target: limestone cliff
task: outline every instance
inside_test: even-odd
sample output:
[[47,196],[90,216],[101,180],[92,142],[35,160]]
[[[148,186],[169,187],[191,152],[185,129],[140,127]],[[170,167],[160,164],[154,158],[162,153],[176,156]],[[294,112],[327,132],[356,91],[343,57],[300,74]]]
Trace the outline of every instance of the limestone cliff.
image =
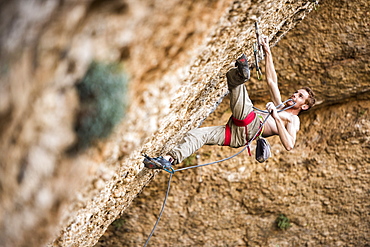
[[[320,101],[314,110],[302,116],[301,132],[295,149],[287,154],[276,139],[272,139],[274,156],[265,164],[258,164],[245,153],[229,162],[176,175],[164,218],[151,243],[155,246],[293,246],[366,246],[369,242],[368,192],[369,184],[369,51],[369,2],[362,0],[348,2],[326,0],[317,5],[312,1],[152,1],[22,1],[0,2],[1,20],[0,165],[0,246],[39,246],[49,243],[56,246],[93,246],[99,241],[98,246],[142,246],[156,218],[163,195],[167,176],[143,168],[140,152],[156,155],[163,154],[179,141],[189,129],[199,126],[224,124],[228,117],[225,75],[235,58],[244,51],[250,57],[254,40],[253,24],[258,18],[261,31],[271,38],[275,60],[283,95],[287,97],[291,90],[307,84],[316,91]],[[93,60],[122,62],[130,75],[130,105],[125,118],[108,140],[103,140],[84,152],[72,156],[66,151],[77,141],[74,129],[79,103],[75,87]],[[235,153],[233,149],[217,147],[204,147],[193,162],[202,163]],[[267,93],[264,83],[253,79],[247,84],[253,100],[262,106],[266,101]],[[274,228],[274,220],[282,212],[292,220],[292,227],[283,233]],[[110,224],[121,216],[124,226],[114,224],[106,231]]]

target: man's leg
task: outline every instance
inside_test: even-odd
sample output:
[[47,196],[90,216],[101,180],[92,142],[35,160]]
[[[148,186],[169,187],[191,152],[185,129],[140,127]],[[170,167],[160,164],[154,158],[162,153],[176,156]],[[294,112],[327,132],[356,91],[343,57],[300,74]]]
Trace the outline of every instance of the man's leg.
[[[253,110],[253,104],[249,97],[248,93],[244,84],[245,78],[241,76],[240,69],[235,69],[235,68],[228,71],[226,75],[227,77],[228,86],[230,93],[230,106],[232,113],[233,117],[240,120],[244,120]],[[260,125],[260,122],[258,118],[256,118],[246,127],[237,127],[230,118],[228,125],[230,126],[232,135],[230,145],[232,147],[239,147],[245,145],[247,141],[251,139],[258,130]],[[248,133],[245,133],[247,129]]]
[[173,149],[168,153],[174,160],[172,163],[177,164],[181,163],[183,160],[191,155],[204,145],[223,145],[224,141],[225,130],[225,126],[215,126],[211,127],[196,128],[192,130],[187,133],[181,143],[180,143]]
[[[209,127],[193,129],[187,133],[182,142],[169,152],[169,155],[175,159],[174,164],[180,163],[204,145],[223,145],[225,138],[225,126],[217,126],[213,127]],[[230,93],[230,105],[234,118],[243,119],[252,111],[252,104],[244,84],[245,79],[240,73],[238,69],[232,69],[226,74]],[[245,132],[245,128],[234,126],[231,127],[234,138],[232,136],[232,144],[234,141],[235,145],[230,146],[241,146],[246,143]]]
[[[174,160],[173,164],[178,164],[195,152],[204,145],[223,145],[225,140],[225,126],[216,126],[212,127],[197,128],[190,131],[186,134],[182,142],[179,144],[172,150],[168,153]],[[230,92],[230,106],[234,117],[241,120],[245,118],[253,109],[253,105],[250,99],[244,83],[245,79],[240,73],[238,69],[232,69],[226,73],[228,85]],[[239,147],[245,145],[246,141],[246,136],[245,127],[240,127],[236,126],[229,121],[228,125],[232,128],[231,147]],[[255,119],[258,121],[254,121],[249,125],[254,129],[260,125],[258,124],[259,120]]]
[[245,118],[252,110],[253,105],[252,102],[249,97],[248,93],[244,84],[244,79],[239,73],[237,69],[234,68],[230,70],[226,73],[228,86],[230,93],[230,106],[232,113],[234,117],[240,120],[245,119]]
[[[162,166],[168,166],[172,161],[172,164],[178,164],[195,152],[204,145],[223,145],[225,140],[225,126],[216,126],[214,127],[207,127],[194,129],[188,132],[181,143],[168,153],[169,156],[161,157],[157,160],[164,165]],[[244,119],[252,110],[252,103],[243,82],[249,79],[249,67],[245,55],[242,55],[236,62],[237,69],[231,69],[226,75],[227,77],[228,87],[231,93],[230,106],[234,117],[238,119]],[[228,123],[232,130],[231,142],[230,146],[235,147],[243,146],[246,142],[246,135],[244,127],[237,127],[230,122]],[[171,158],[175,160],[171,161],[170,162]],[[147,164],[146,167],[150,168]]]

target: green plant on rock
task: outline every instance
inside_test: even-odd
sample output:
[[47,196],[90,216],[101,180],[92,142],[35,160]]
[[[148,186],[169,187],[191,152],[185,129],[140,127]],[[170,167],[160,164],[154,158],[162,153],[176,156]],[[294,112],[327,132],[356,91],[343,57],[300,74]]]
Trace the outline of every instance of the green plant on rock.
[[192,154],[192,155],[188,157],[183,161],[186,167],[195,165],[196,163],[196,154]]
[[368,109],[364,108],[359,108],[361,109],[357,109],[357,118],[364,117],[366,114],[367,116],[367,113]]
[[283,214],[281,214],[281,216],[280,214],[276,220],[276,224],[278,228],[282,230],[286,230],[290,228],[291,227],[290,220],[288,217]]
[[120,218],[117,219],[112,222],[112,226],[117,230],[121,229],[124,225],[125,224],[125,220]]
[[82,81],[77,86],[80,102],[80,108],[76,124],[76,131],[78,138],[77,149],[86,148],[95,140],[108,137],[114,128],[121,120],[125,113],[126,105],[127,77],[120,66],[117,64],[107,64],[99,62],[92,62]]

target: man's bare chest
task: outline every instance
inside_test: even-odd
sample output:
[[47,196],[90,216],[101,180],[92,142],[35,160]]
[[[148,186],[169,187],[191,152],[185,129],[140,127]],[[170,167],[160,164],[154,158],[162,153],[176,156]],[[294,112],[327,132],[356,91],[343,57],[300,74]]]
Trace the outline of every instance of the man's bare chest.
[[[267,137],[279,134],[275,119],[271,116],[269,116],[266,121],[264,127],[263,137]],[[278,114],[283,123],[283,124],[285,128],[290,121],[291,121],[291,117],[289,113],[286,113],[282,112]],[[268,115],[269,114],[267,114],[261,114],[264,118],[265,120]]]

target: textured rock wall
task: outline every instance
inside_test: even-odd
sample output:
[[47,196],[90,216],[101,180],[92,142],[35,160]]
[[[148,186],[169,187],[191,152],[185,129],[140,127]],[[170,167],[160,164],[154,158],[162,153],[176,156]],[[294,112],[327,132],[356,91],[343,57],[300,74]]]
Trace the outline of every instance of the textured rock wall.
[[[322,1],[318,7],[272,49],[282,91],[285,96],[298,87],[308,85],[314,89],[318,96],[319,104],[301,118],[301,129],[295,149],[289,153],[285,151],[276,138],[272,138],[273,156],[267,163],[259,164],[245,153],[225,163],[186,171],[175,174],[165,212],[149,245],[156,246],[361,246],[367,246],[369,242],[369,218],[367,214],[369,206],[369,104],[369,54],[368,41],[369,33],[368,2]],[[144,244],[157,218],[164,197],[169,174],[165,173],[157,176],[123,214],[120,220],[109,227],[96,246],[135,246]],[[221,147],[205,147],[196,152],[198,158],[193,160],[192,164],[202,164],[235,154],[237,150]],[[226,122],[230,114],[227,96],[216,111],[208,117],[203,126],[220,125]],[[267,93],[265,85],[253,78],[248,87],[252,98],[262,107],[266,102]],[[292,227],[286,231],[278,230],[274,222],[281,213],[291,218]]]
[[[265,1],[255,5],[248,2],[236,2],[232,4],[209,34],[202,46],[198,47],[195,54],[190,63],[189,73],[183,81],[184,85],[178,90],[175,98],[171,101],[172,107],[168,109],[168,93],[173,86],[174,82],[170,72],[156,81],[143,98],[144,103],[148,103],[148,108],[135,109],[137,116],[136,121],[154,121],[150,124],[158,124],[159,128],[152,137],[147,140],[143,148],[135,151],[131,154],[129,159],[119,162],[120,169],[104,189],[84,208],[78,211],[77,216],[72,218],[68,226],[53,244],[64,245],[76,244],[81,245],[89,245],[94,244],[113,220],[123,211],[150,180],[155,172],[144,169],[141,162],[140,151],[145,152],[151,155],[163,154],[191,128],[198,126],[214,109],[226,93],[224,73],[230,66],[230,62],[254,42],[254,21],[260,15],[260,25],[271,38],[274,43],[304,17],[313,7],[312,2],[291,2],[287,4],[283,1],[275,2]],[[252,50],[246,51],[250,55]],[[162,67],[157,64],[156,69]],[[141,126],[134,126],[135,130]],[[187,69],[183,65],[181,69]],[[155,116],[151,117],[154,111]]]

